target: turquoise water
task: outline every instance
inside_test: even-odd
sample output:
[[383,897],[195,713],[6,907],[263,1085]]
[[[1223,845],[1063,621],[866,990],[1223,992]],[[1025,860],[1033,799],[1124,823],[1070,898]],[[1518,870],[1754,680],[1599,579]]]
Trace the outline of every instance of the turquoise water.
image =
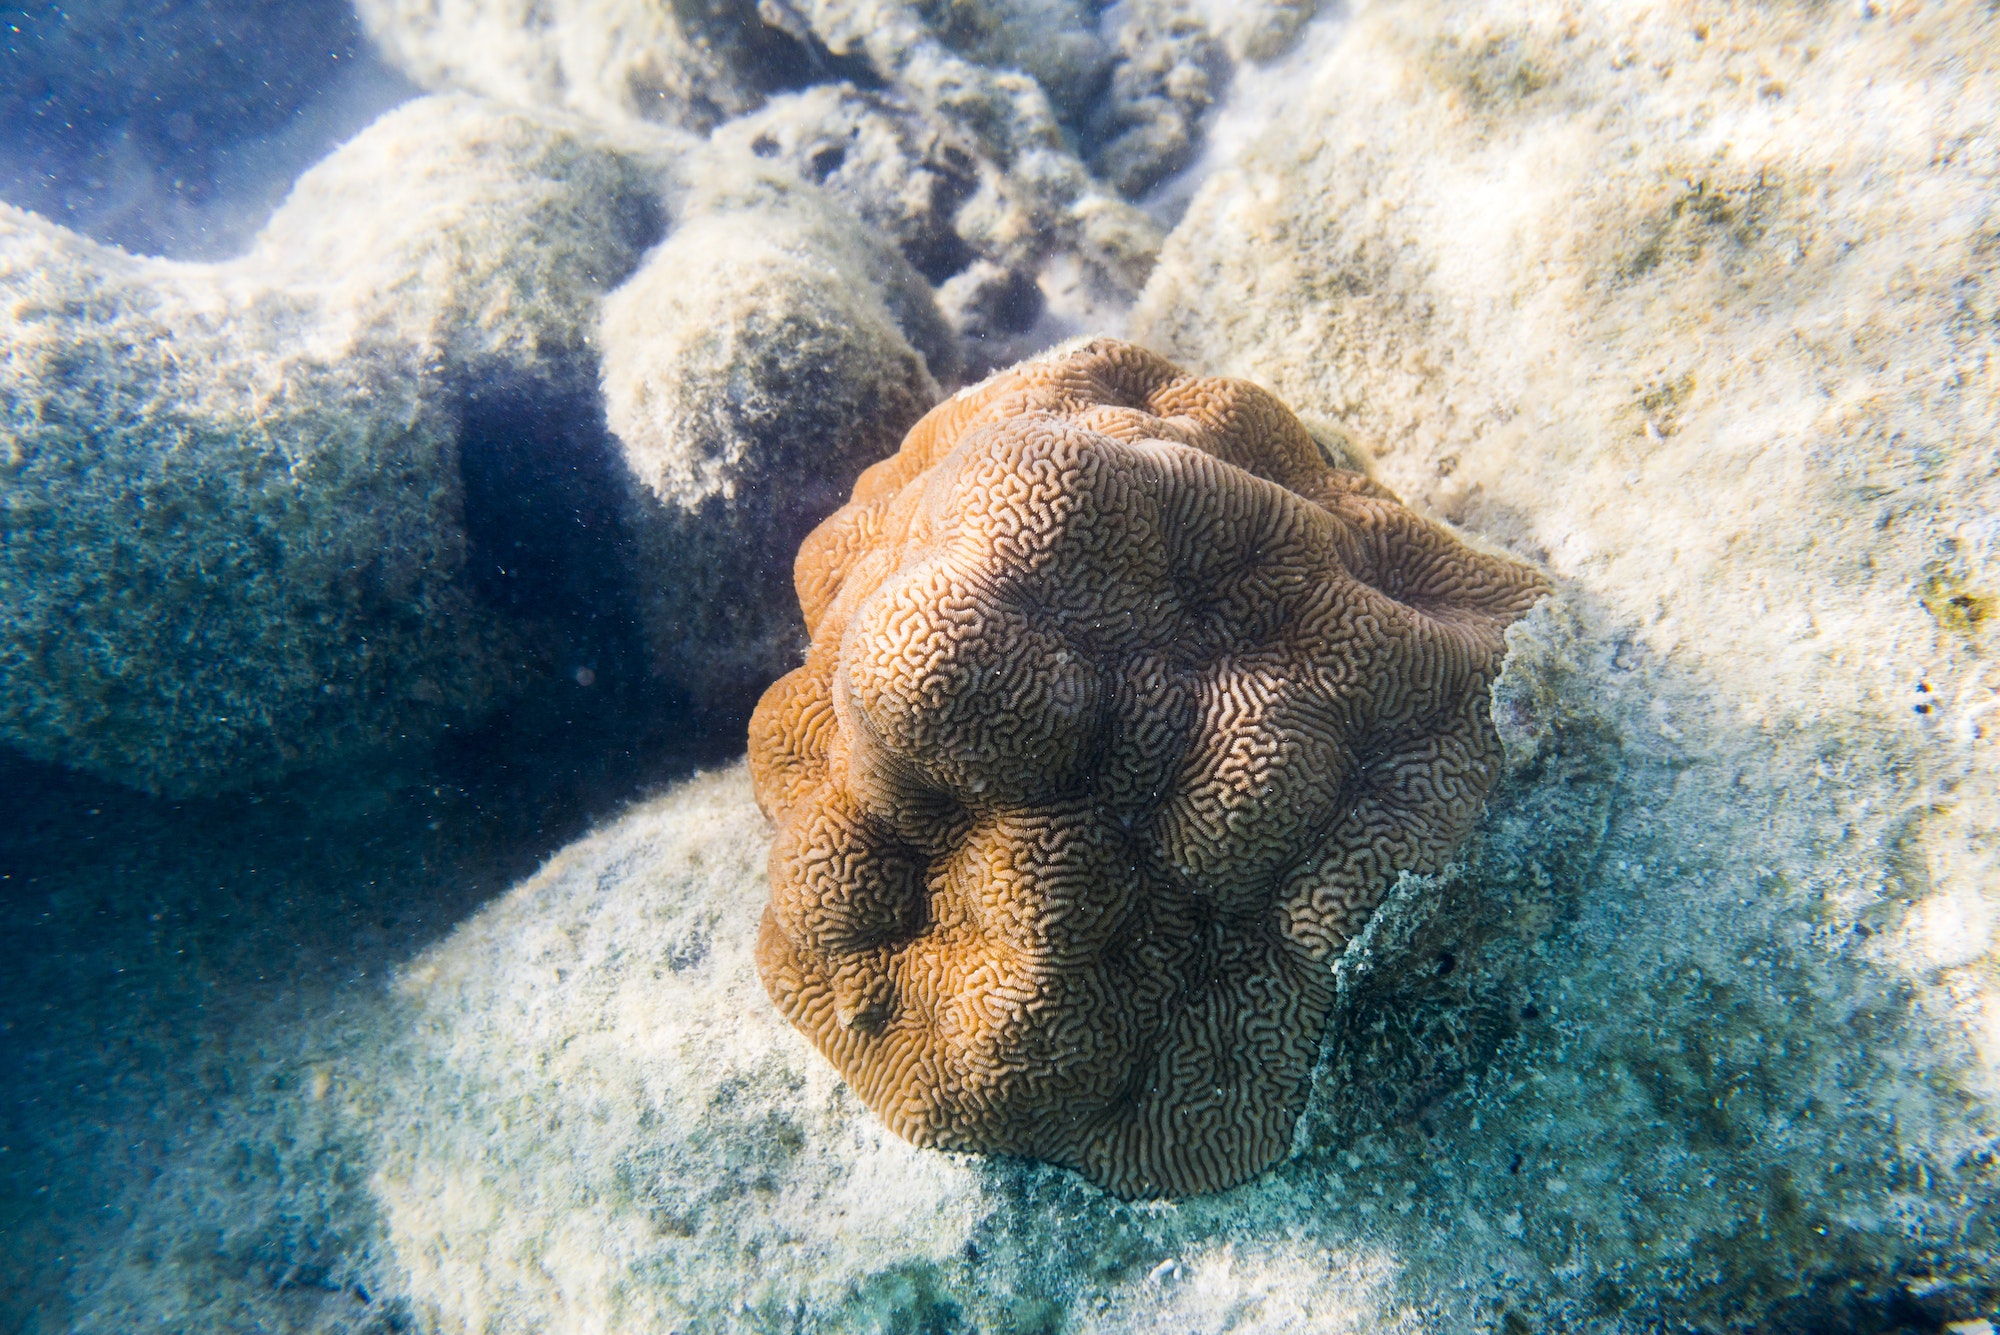
[[[2000,28],[1975,6],[1770,6],[1738,12],[1277,0],[717,0],[713,3],[110,0],[5,9],[0,58],[0,1331],[1774,1331],[1988,1335],[2000,1314],[1999,762],[1994,761],[2000,322],[1990,280]],[[808,643],[793,580],[798,545],[928,408],[993,371],[1090,333],[1142,340],[1197,373],[1254,379],[1295,409],[1319,450],[1475,545],[1535,564],[1556,594],[1516,627],[1490,700],[1492,792],[1472,833],[1432,876],[1384,875],[1382,908],[1329,967],[1335,999],[1287,1153],[1248,1183],[1187,1200],[1122,1200],[1033,1158],[917,1149],[892,1135],[764,995],[754,957],[772,835],[741,762],[751,707]]]

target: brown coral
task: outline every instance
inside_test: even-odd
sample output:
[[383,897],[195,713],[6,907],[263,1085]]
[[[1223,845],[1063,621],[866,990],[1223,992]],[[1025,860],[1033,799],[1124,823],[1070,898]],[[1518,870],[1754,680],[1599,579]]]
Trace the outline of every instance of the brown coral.
[[1138,347],[1100,340],[1007,371],[935,408],[802,546],[795,575],[812,642],[806,663],[767,692],[752,723],[750,757],[760,802],[779,828],[757,961],[771,996],[894,1131],[922,1145],[1030,1155],[1068,1165],[1120,1195],[1201,1193],[1242,1181],[1285,1153],[1333,994],[1329,964],[1401,871],[1435,870],[1475,820],[1500,751],[1486,712],[1505,627],[1545,591],[1528,567],[1472,551],[1361,475],[1332,468],[1283,405],[1246,382],[1192,377]]

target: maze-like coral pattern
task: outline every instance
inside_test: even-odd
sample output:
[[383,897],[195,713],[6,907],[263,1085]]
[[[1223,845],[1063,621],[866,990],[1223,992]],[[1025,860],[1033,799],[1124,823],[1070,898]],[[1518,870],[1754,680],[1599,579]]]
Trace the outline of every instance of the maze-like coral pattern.
[[1118,1195],[1185,1195],[1220,1189],[1251,1176],[1285,1153],[1332,997],[1331,960],[1402,871],[1434,871],[1475,821],[1499,756],[1486,699],[1504,653],[1502,631],[1547,590],[1529,567],[1471,550],[1361,475],[1332,468],[1288,409],[1249,383],[1193,376],[1134,346],[1102,339],[1007,371],[935,408],[802,546],[795,574],[812,641],[806,663],[767,692],[752,722],[750,756],[760,801],[778,828],[758,960],[771,997],[896,1132],[922,1145],[1035,1156],[1070,1166]]

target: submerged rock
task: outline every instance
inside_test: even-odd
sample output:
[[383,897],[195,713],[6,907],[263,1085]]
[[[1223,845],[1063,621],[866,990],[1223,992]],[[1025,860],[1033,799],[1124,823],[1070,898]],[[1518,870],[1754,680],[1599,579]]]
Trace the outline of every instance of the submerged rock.
[[[1337,996],[1320,1066],[1287,1161],[1242,1186],[1178,1203],[1118,1201],[1063,1169],[917,1149],[891,1136],[763,997],[753,959],[770,837],[742,766],[680,785],[582,840],[397,972],[392,986],[349,992],[334,1015],[293,1024],[218,1107],[195,1163],[249,1158],[267,1166],[221,1190],[206,1179],[167,1217],[147,1219],[166,1259],[133,1276],[149,1291],[137,1309],[452,1330],[1443,1331],[1507,1326],[1649,1328],[1690,1307],[1823,1329],[1869,1329],[1872,1311],[1977,1312],[1991,1250],[1975,1232],[1948,1263],[1896,1269],[1895,1240],[1844,1224],[1851,1261],[1841,1284],[1786,1268],[1801,1247],[1844,1221],[1880,1211],[1919,1223],[1938,1202],[1934,1157],[1973,1129],[1913,1115],[1884,1141],[1866,1110],[1896,1095],[1906,1074],[1882,1068],[1879,1045],[1911,1021],[1886,1007],[1881,983],[1803,976],[1766,941],[1754,958],[1757,977],[1715,962],[1732,944],[1679,882],[1648,904],[1625,814],[1642,804],[1667,828],[1686,821],[1672,767],[1622,731],[1600,685],[1619,647],[1579,638],[1588,610],[1548,603],[1509,631],[1510,657],[1493,693],[1510,772],[1463,861],[1434,878],[1405,878],[1335,962]],[[224,1229],[261,1266],[246,1277],[220,1273],[203,1248],[171,1248],[177,1229]],[[330,1277],[325,1292],[279,1305],[256,1275],[294,1275],[303,1263]],[[1820,1197],[1795,1154],[1848,1179],[1841,1196]],[[1659,664],[1629,669],[1628,689],[1670,684]],[[1691,935],[1706,959],[1673,958]],[[116,1328],[87,1308],[79,1328]]]
[[740,766],[678,788],[576,845],[400,973],[388,1004],[371,1012],[369,1041],[346,1047],[327,1078],[342,1130],[301,1133],[302,1160],[330,1138],[365,1150],[376,1212],[373,1293],[429,1330],[918,1329],[1347,1329],[1396,1310],[1397,1254],[1353,1208],[1373,1198],[1362,1184],[1281,1173],[1226,1194],[1175,1205],[1122,1203],[1062,1172],[1021,1161],[918,1150],[890,1134],[766,1002],[752,961],[768,835]]
[[[841,83],[772,99],[764,108],[717,129],[712,142],[744,161],[762,160],[818,185],[896,249],[929,284],[955,339],[939,353],[926,348],[934,375],[948,381],[1008,360],[1013,349],[1040,346],[1049,300],[1036,281],[1055,238],[1039,223],[1037,202],[963,135],[954,134],[898,97]],[[1087,309],[1061,308],[1058,320],[1082,319]]]
[[[1085,306],[1122,305],[1149,273],[1160,239],[1156,225],[1094,177],[1072,150],[1048,88],[1015,67],[982,64],[959,53],[929,25],[920,7],[901,0],[808,0],[799,7],[817,36],[835,53],[862,58],[921,113],[969,141],[1013,182],[1018,197],[1032,204],[1031,220],[1045,252],[1074,267],[1082,296],[1072,299]],[[1061,279],[1049,274],[1043,284],[1053,295],[1063,295]],[[995,16],[1015,6],[999,5],[988,11]],[[1011,44],[995,32],[1001,49]],[[1019,31],[1003,22],[998,31]]]
[[[953,358],[986,369],[1072,333],[1116,320],[1143,283],[1162,236],[1156,224],[1087,168],[1070,136],[1094,134],[1092,116],[1120,143],[1118,163],[1142,158],[1159,169],[1119,167],[1119,182],[1135,190],[1182,158],[1208,94],[1172,71],[1197,19],[1183,15],[1171,38],[1135,27],[1116,52],[1097,34],[1095,7],[1057,0],[934,5],[892,0],[816,0],[677,6],[654,0],[572,0],[535,12],[510,0],[458,0],[445,7],[367,0],[360,12],[386,52],[426,87],[468,89],[518,105],[568,108],[617,133],[665,126],[716,132],[717,143],[792,167],[878,225],[888,224],[950,313],[965,344]],[[1185,121],[1165,156],[1134,149],[1170,102]],[[1033,344],[1014,339],[1046,315],[1051,324]],[[1132,79],[1111,74],[1135,61],[1149,72]],[[979,344],[995,337],[1007,345],[988,353]]]
[[354,7],[363,24],[391,60],[427,89],[469,91],[510,104],[565,109],[604,124],[639,120],[701,131],[755,106],[764,90],[810,68],[813,55],[780,30],[761,23],[754,0],[729,0],[697,5],[674,5],[651,0],[559,0],[553,4],[508,0],[359,0]]
[[[309,173],[241,259],[206,266],[137,259],[16,211],[0,217],[0,491],[10,538],[0,549],[0,739],[31,755],[167,794],[259,785],[294,770],[419,747],[530,693],[540,702],[600,684],[639,719],[681,705],[737,717],[789,662],[800,637],[785,572],[800,535],[842,499],[833,483],[886,452],[938,393],[918,344],[947,366],[953,345],[923,281],[809,186],[757,177],[671,136],[613,139],[574,119],[455,95],[417,100],[383,118]],[[638,267],[672,215],[678,222],[654,267]],[[607,324],[602,299],[638,269]]]
[[1520,1051],[1429,1116],[1439,1142],[1392,1126],[1385,1144],[1430,1147],[1460,1177],[1462,1274],[1510,1275],[1511,1303],[1538,1320],[1861,1323],[1908,1302],[1941,1319],[1974,1316],[1995,1288],[1992,1139],[2000,1111],[1992,849],[2000,835],[1986,605],[2000,581],[1992,536],[1999,338],[1989,277],[1994,67],[1974,58],[1999,36],[1988,14],[1801,7],[1710,15],[1417,4],[1359,16],[1292,121],[1203,188],[1134,315],[1138,335],[1208,371],[1254,376],[1372,448],[1385,483],[1548,563],[1567,585],[1576,626],[1572,686],[1508,702],[1532,767],[1564,759],[1539,733],[1550,710],[1587,696],[1620,738],[1623,776],[1601,859],[1544,948]]
[[893,450],[904,432],[940,395],[929,366],[950,367],[951,339],[920,276],[807,186],[736,169],[727,158],[690,173],[694,183],[675,203],[683,221],[604,305],[602,378],[606,415],[635,486],[631,512],[639,576],[634,587],[655,672],[687,697],[742,716],[766,684],[798,663],[805,629],[792,596],[792,556],[804,534],[845,499],[849,477]]
[[684,785],[553,858],[540,872],[400,974],[379,1049],[337,1074],[380,1146],[374,1169],[386,1261],[409,1276],[401,1296],[429,1327],[446,1330],[659,1330],[797,1323],[868,1306],[867,1290],[960,1262],[988,1203],[975,1164],[914,1149],[888,1133],[766,1002],[752,960],[768,835],[741,766]]
[[138,260],[15,210],[0,217],[0,424],[0,491],[9,538],[0,548],[0,737],[30,754],[171,793],[256,782],[280,772],[399,743],[466,719],[519,684],[510,628],[480,616],[463,576],[470,549],[449,374],[542,373],[587,341],[596,295],[634,265],[648,235],[648,185],[633,166],[569,126],[445,98],[399,109],[305,177],[246,257],[220,265]]
[[1200,142],[1202,118],[1228,83],[1229,63],[1224,47],[1200,16],[1186,5],[1158,1],[1129,5],[1117,35],[1120,56],[1112,67],[1106,93],[1090,113],[1091,167],[1125,196],[1138,197],[1190,162]]

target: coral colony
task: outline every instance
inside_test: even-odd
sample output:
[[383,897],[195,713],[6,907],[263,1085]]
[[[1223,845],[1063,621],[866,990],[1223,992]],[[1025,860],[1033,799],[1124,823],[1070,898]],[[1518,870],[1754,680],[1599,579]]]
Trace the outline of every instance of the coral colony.
[[805,665],[770,690],[753,721],[751,753],[760,800],[779,827],[758,961],[770,994],[894,1130],[924,1145],[1030,1154],[1068,1165],[1123,1196],[1213,1192],[1253,1175],[1285,1152],[1333,997],[1329,961],[1361,927],[1400,871],[1433,872],[1476,819],[1500,755],[1487,697],[1504,655],[1503,630],[1547,591],[1529,566],[1473,551],[1360,474],[1332,468],[1290,411],[1251,384],[1193,376],[1136,346],[1101,339],[1004,372],[935,408],[802,548],[797,578],[814,642]]

